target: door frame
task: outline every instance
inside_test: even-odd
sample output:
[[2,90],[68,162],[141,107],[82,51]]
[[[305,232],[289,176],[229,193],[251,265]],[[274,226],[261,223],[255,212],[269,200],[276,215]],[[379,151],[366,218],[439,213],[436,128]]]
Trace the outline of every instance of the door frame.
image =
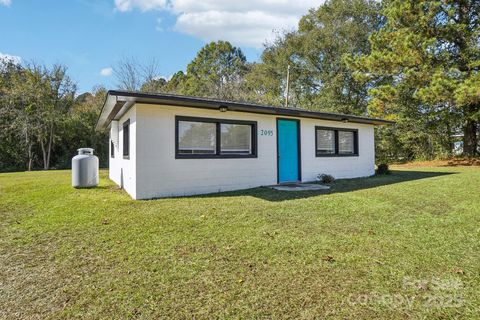
[[302,181],[301,152],[301,123],[300,119],[288,118],[277,117],[276,120],[276,135],[277,135],[276,139],[277,155],[276,154],[277,159],[276,164],[277,162],[277,184],[280,184],[280,165],[279,160],[280,162],[279,151],[279,135],[278,124],[279,120],[282,120],[293,121],[297,122],[297,143],[298,171],[298,181],[300,182]]

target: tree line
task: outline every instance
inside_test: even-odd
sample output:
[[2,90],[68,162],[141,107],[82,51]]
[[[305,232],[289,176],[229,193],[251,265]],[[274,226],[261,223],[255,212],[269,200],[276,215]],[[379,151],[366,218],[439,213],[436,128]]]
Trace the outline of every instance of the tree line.
[[[280,33],[273,41],[266,43],[259,62],[249,63],[240,49],[225,41],[212,42],[205,45],[183,71],[179,71],[167,79],[159,76],[159,64],[156,59],[144,64],[133,58],[123,58],[113,69],[120,89],[159,93],[170,93],[283,106],[285,100],[286,72],[290,68],[289,95],[289,107],[379,117],[396,121],[396,125],[377,128],[376,133],[378,162],[408,161],[452,156],[454,135],[463,134],[463,151],[466,156],[478,156],[478,135],[480,119],[480,31],[479,22],[480,2],[476,0],[420,0],[414,1],[392,0],[331,0],[305,14],[301,19],[296,30]],[[0,170],[59,167],[67,167],[76,146],[92,146],[99,152],[101,161],[107,159],[107,133],[94,132],[93,128],[105,96],[105,89],[99,88],[92,93],[76,96],[76,85],[69,79],[64,66],[55,66],[49,69],[33,65],[21,66],[10,63],[0,69],[1,121]]]
[[75,154],[78,147],[87,146],[94,146],[99,154],[103,165],[106,165],[108,150],[108,133],[94,131],[94,126],[106,95],[106,89],[98,87],[93,92],[76,96],[76,85],[67,74],[66,66],[55,65],[50,68],[35,64],[20,65],[10,60],[2,60],[0,64],[0,171],[10,171],[58,168],[69,168],[71,157]]

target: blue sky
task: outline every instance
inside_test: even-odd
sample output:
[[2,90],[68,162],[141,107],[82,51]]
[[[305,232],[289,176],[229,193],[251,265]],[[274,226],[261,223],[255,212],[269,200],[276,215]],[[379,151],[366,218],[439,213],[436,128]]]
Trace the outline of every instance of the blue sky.
[[258,60],[264,42],[273,39],[275,31],[294,29],[300,17],[307,12],[309,8],[320,5],[321,1],[315,0],[299,0],[295,1],[281,0],[235,0],[61,0],[0,0],[0,57],[13,57],[23,62],[34,61],[48,65],[59,63],[65,64],[69,70],[69,74],[78,84],[80,92],[88,91],[98,84],[111,88],[115,88],[115,79],[109,70],[124,56],[135,57],[138,61],[158,60],[160,74],[167,77],[179,70],[184,70],[199,49],[207,42],[221,39],[229,41],[243,50],[249,61]]

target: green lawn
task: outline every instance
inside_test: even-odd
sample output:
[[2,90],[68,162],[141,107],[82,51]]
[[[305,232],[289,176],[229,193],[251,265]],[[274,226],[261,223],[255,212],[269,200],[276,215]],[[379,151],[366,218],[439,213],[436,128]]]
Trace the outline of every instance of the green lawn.
[[102,172],[100,188],[77,190],[70,187],[70,172],[64,171],[0,174],[0,319],[31,318],[133,318],[148,319],[153,318],[304,319],[443,318],[479,318],[480,308],[480,167],[425,167],[395,170],[392,175],[362,179],[337,181],[330,191],[291,193],[261,188],[244,191],[186,198],[134,201],[107,179],[107,172]]

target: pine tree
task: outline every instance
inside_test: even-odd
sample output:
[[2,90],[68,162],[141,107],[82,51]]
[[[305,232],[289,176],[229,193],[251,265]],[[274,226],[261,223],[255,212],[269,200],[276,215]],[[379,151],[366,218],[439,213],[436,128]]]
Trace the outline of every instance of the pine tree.
[[460,125],[463,129],[464,137],[464,155],[473,156],[477,153],[477,130],[480,117],[480,47],[479,43],[480,31],[479,24],[480,2],[476,0],[393,0],[387,2],[383,13],[386,19],[385,25],[370,38],[372,50],[370,54],[357,59],[355,65],[365,79],[369,80],[372,87],[370,93],[372,97],[368,107],[374,112],[380,115],[391,115],[397,118],[408,118],[414,121],[423,118],[423,124],[433,123],[437,125],[444,123],[448,134],[454,133],[457,125],[456,119],[460,118]]

